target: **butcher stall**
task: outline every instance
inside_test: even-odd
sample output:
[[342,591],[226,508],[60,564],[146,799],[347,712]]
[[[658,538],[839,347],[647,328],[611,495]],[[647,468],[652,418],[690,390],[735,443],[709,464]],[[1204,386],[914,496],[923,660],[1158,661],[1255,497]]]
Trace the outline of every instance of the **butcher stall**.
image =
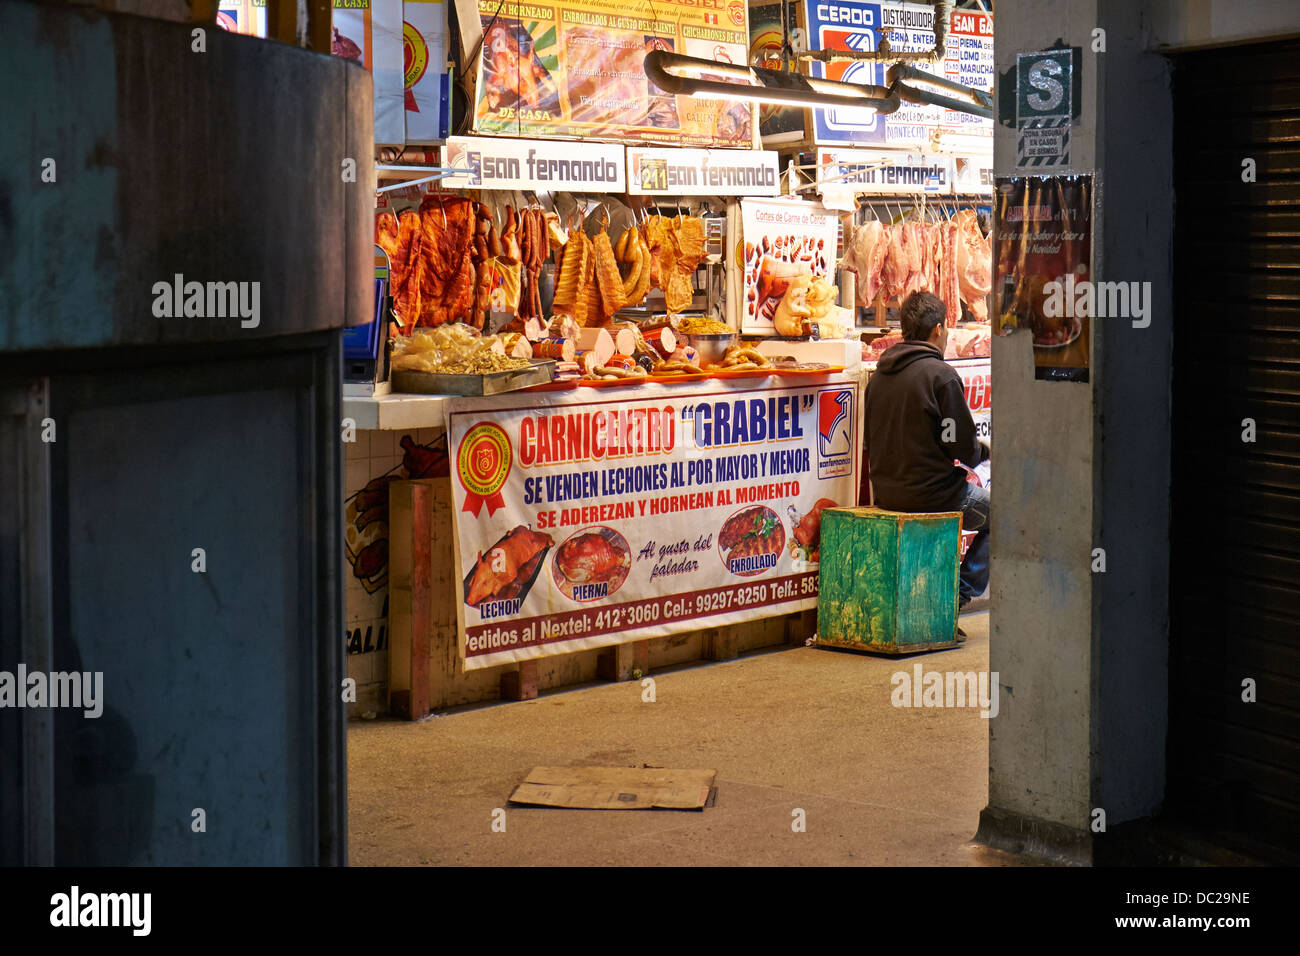
[[781,196],[775,152],[645,148],[453,136],[431,183],[403,184],[419,171],[394,170],[376,211],[378,321],[345,407],[361,446],[348,463],[349,642],[360,672],[358,710],[412,715],[495,696],[530,696],[542,687],[640,671],[811,636],[816,599],[819,515],[826,506],[855,504],[860,480],[860,343],[835,282],[838,220],[816,202]]

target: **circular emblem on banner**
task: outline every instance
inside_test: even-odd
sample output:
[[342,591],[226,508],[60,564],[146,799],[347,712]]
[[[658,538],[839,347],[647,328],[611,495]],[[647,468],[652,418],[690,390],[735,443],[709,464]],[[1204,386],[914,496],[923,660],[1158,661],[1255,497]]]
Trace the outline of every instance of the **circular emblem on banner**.
[[745,22],[746,5],[740,0],[733,0],[728,6],[728,15],[733,25],[739,28],[744,26]]
[[463,509],[477,515],[482,504],[487,502],[489,515],[504,504],[500,492],[509,474],[512,460],[512,451],[508,436],[497,424],[482,421],[470,429],[460,443],[457,456],[457,473],[467,493],[467,499]]
[[429,56],[427,45],[424,38],[418,30],[409,23],[403,21],[404,84],[408,89],[421,79],[427,69]]

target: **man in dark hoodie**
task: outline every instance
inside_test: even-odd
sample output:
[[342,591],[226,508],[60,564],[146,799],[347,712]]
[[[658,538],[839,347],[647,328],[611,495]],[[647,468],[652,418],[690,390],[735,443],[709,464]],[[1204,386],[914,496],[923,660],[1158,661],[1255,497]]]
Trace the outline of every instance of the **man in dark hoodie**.
[[973,468],[989,457],[988,447],[978,439],[959,375],[943,358],[948,336],[943,301],[929,292],[915,292],[904,301],[899,317],[904,341],[887,349],[870,379],[865,396],[865,439],[875,506],[889,510],[907,512],[962,512],[963,529],[978,531],[961,564],[959,606],[963,607],[986,589],[989,573],[989,496],[987,490],[967,481],[967,471],[953,463],[956,459]]

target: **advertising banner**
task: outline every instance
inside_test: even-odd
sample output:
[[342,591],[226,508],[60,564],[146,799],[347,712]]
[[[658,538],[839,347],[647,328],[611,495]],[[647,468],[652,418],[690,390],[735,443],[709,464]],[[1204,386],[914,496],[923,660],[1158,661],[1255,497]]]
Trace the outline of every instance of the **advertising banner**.
[[761,618],[816,606],[821,510],[855,503],[860,443],[855,381],[846,375],[823,374],[802,385],[769,377],[668,386],[649,383],[633,389],[588,389],[449,401],[448,430],[454,500],[461,650],[466,670]]
[[216,25],[230,32],[265,38],[267,30],[266,19],[266,0],[219,0]]
[[743,246],[738,246],[737,255],[743,271],[742,301],[746,304],[740,318],[742,331],[760,334],[775,334],[775,312],[793,278],[812,274],[831,280],[836,261],[838,215],[819,203],[784,199],[741,199]]
[[977,437],[991,445],[991,359],[981,359],[979,360],[960,360],[951,363],[961,378],[966,401],[975,424]]
[[[918,148],[971,148],[992,153],[993,121],[938,107],[903,102],[897,111],[886,115],[860,109],[819,109],[812,111],[815,142],[830,145],[873,145]],[[852,0],[807,0],[807,43],[812,50],[875,51],[884,37],[895,51],[925,51],[934,48],[934,8],[928,5]],[[972,88],[992,92],[995,77],[992,15],[970,10],[952,10],[943,62],[935,64],[917,64],[920,68]],[[829,63],[810,63],[812,75],[859,84],[886,86],[887,64],[859,61],[841,61]],[[934,143],[934,134],[940,134],[939,143]]]
[[331,51],[332,55],[356,61],[373,74],[374,138],[376,143],[401,144],[405,142],[404,85],[403,63],[404,49],[402,0],[333,0]]
[[443,181],[444,189],[488,189],[601,193],[624,193],[626,189],[624,148],[620,145],[507,139],[492,137],[450,137],[446,145],[444,166],[456,169],[468,169],[468,173],[448,176]]
[[[373,74],[375,141],[381,144],[424,144],[443,141],[447,134],[449,89],[445,47],[447,17],[445,0],[332,0],[331,54],[356,61]],[[220,0],[216,24],[228,31],[265,38],[267,34],[267,0]]]
[[992,153],[985,154],[959,154],[954,157],[954,173],[953,178],[954,192],[962,194],[979,194],[992,195],[994,179]]
[[631,195],[779,196],[781,188],[777,151],[749,151],[627,147],[628,191]]
[[726,146],[750,148],[757,144],[754,104],[668,95],[652,84],[643,70],[646,53],[658,49],[719,62],[745,64],[749,42],[745,0],[665,0],[654,4],[630,5],[621,0],[558,0],[548,4],[499,0],[478,0],[484,35],[478,70],[474,126],[475,132],[516,136],[605,138],[622,138],[684,146]]
[[[751,0],[749,8],[750,38],[750,64],[775,69],[779,68],[783,39],[788,32],[793,50],[807,49],[802,24],[802,9],[799,3],[758,3]],[[760,138],[765,146],[804,142],[808,111],[803,108],[764,103],[758,105]],[[782,25],[782,9],[784,5],[786,16],[785,30]]]
[[1091,283],[1092,177],[1087,175],[998,177],[995,198],[994,296],[998,312],[995,329],[1004,334],[1023,328],[1031,329],[1037,378],[1088,381],[1090,317],[1118,316],[1132,310],[1133,298],[1126,283]]
[[[978,437],[991,446],[991,360],[961,361],[952,363],[961,378],[967,403],[970,409]],[[973,470],[973,475],[967,479],[985,488],[991,487],[991,460],[982,463]],[[962,530],[959,553],[964,557],[977,532]]]
[[447,137],[448,117],[449,78],[446,69],[447,5],[441,0],[402,0],[403,71],[405,126],[405,142],[409,144],[441,142]]

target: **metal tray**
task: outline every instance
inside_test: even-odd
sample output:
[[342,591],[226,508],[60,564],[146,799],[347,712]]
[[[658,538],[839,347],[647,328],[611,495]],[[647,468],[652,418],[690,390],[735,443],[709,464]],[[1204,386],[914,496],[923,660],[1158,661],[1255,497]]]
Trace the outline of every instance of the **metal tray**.
[[489,373],[484,375],[466,374],[441,374],[416,371],[393,371],[391,378],[391,390],[395,392],[425,394],[477,396],[489,396],[549,382],[554,379],[555,360],[531,360],[528,368]]

